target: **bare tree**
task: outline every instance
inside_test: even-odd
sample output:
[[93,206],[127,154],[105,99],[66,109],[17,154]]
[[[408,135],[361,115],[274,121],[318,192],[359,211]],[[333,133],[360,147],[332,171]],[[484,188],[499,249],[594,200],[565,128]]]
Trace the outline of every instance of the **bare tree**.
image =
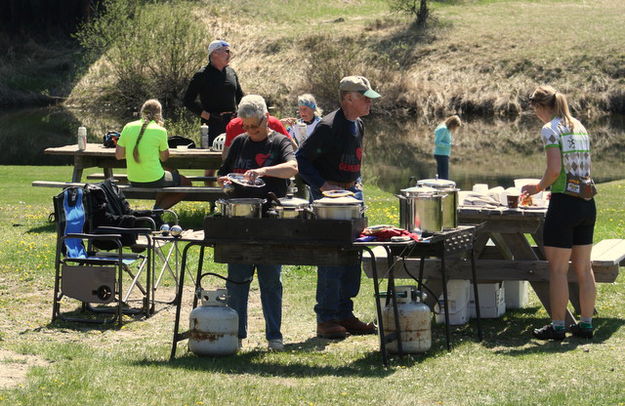
[[416,24],[423,27],[426,23],[429,15],[429,11],[428,7],[427,0],[388,0],[391,10],[399,12],[407,13],[415,16]]

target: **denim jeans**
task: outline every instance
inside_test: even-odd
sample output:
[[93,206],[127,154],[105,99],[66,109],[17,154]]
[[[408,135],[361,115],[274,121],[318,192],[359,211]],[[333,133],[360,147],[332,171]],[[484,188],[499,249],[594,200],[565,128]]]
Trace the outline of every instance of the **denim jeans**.
[[449,156],[447,155],[434,155],[435,158],[437,163],[437,174],[439,179],[449,179]]
[[267,340],[278,339],[282,339],[282,335],[280,331],[281,325],[283,287],[281,281],[281,265],[275,265],[259,264],[255,265],[241,264],[228,264],[228,278],[238,282],[248,282],[243,284],[239,284],[231,282],[226,283],[229,297],[228,301],[228,305],[232,308],[237,311],[239,317],[238,338],[242,339],[247,337],[247,313],[249,289],[254,273],[255,267],[258,271],[258,278],[260,289],[262,308],[265,321],[265,335]]
[[[353,303],[352,298],[358,295],[361,279],[361,269],[360,264],[351,266],[319,266],[317,276],[316,304],[314,310],[316,313],[318,322],[324,322],[334,320],[341,320],[353,317]],[[315,200],[323,197],[319,189],[311,187],[311,198]],[[362,190],[352,188],[351,191],[355,193],[355,198],[363,200]]]

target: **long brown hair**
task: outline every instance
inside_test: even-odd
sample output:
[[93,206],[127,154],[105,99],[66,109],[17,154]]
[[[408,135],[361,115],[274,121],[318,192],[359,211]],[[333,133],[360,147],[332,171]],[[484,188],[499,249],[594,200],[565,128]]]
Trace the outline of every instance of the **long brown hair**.
[[565,95],[559,92],[549,85],[541,85],[535,89],[529,99],[532,106],[541,106],[550,108],[556,116],[562,119],[570,130],[573,131],[575,126],[575,121],[570,112],[567,99]]
[[155,121],[159,125],[163,125],[162,111],[162,107],[160,103],[157,99],[150,99],[145,101],[141,108],[140,113],[143,122],[133,150],[133,157],[135,162],[139,163],[140,161],[138,148],[139,144],[148,125],[151,121]]

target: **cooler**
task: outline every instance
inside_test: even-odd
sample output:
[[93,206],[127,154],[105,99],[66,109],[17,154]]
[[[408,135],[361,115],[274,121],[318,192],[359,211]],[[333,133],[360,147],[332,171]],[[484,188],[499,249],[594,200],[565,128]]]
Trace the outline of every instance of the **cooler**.
[[[467,280],[448,280],[447,285],[449,305],[448,303],[450,325],[461,325],[466,324],[469,320],[469,311],[468,307],[469,303],[469,298],[470,282]],[[438,305],[435,306],[436,320],[437,323],[445,323],[444,307],[443,295],[439,297]]]
[[[528,281],[504,281],[505,296],[505,300],[506,308],[511,309],[519,309],[527,307],[529,301],[528,286]],[[480,301],[482,296],[480,294]]]
[[[498,282],[496,283],[478,284],[478,290],[480,305],[480,318],[497,318],[503,315],[506,309],[505,294],[503,282]],[[471,284],[470,292],[469,311],[471,319],[476,317],[475,302],[473,291],[473,286]]]

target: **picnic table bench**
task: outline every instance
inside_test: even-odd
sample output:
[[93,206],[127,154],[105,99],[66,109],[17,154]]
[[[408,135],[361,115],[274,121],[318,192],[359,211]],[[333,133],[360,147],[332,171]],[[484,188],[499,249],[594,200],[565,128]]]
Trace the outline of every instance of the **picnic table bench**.
[[[192,176],[184,175],[186,179],[190,180],[192,182],[213,182],[217,180],[217,176]],[[127,174],[113,174],[111,177],[120,185],[124,184],[128,184]],[[108,178],[103,174],[96,173],[87,175],[87,180],[91,180],[102,181]]]
[[[127,198],[140,199],[155,199],[156,193],[185,193],[186,195],[184,200],[189,201],[204,201],[213,202],[221,198],[226,197],[221,188],[217,187],[195,186],[183,186],[155,188],[147,188],[133,187],[129,185],[120,184],[118,186]],[[44,187],[61,188],[77,186],[82,188],[86,183],[78,182],[40,181],[33,181],[31,185],[34,187]]]

